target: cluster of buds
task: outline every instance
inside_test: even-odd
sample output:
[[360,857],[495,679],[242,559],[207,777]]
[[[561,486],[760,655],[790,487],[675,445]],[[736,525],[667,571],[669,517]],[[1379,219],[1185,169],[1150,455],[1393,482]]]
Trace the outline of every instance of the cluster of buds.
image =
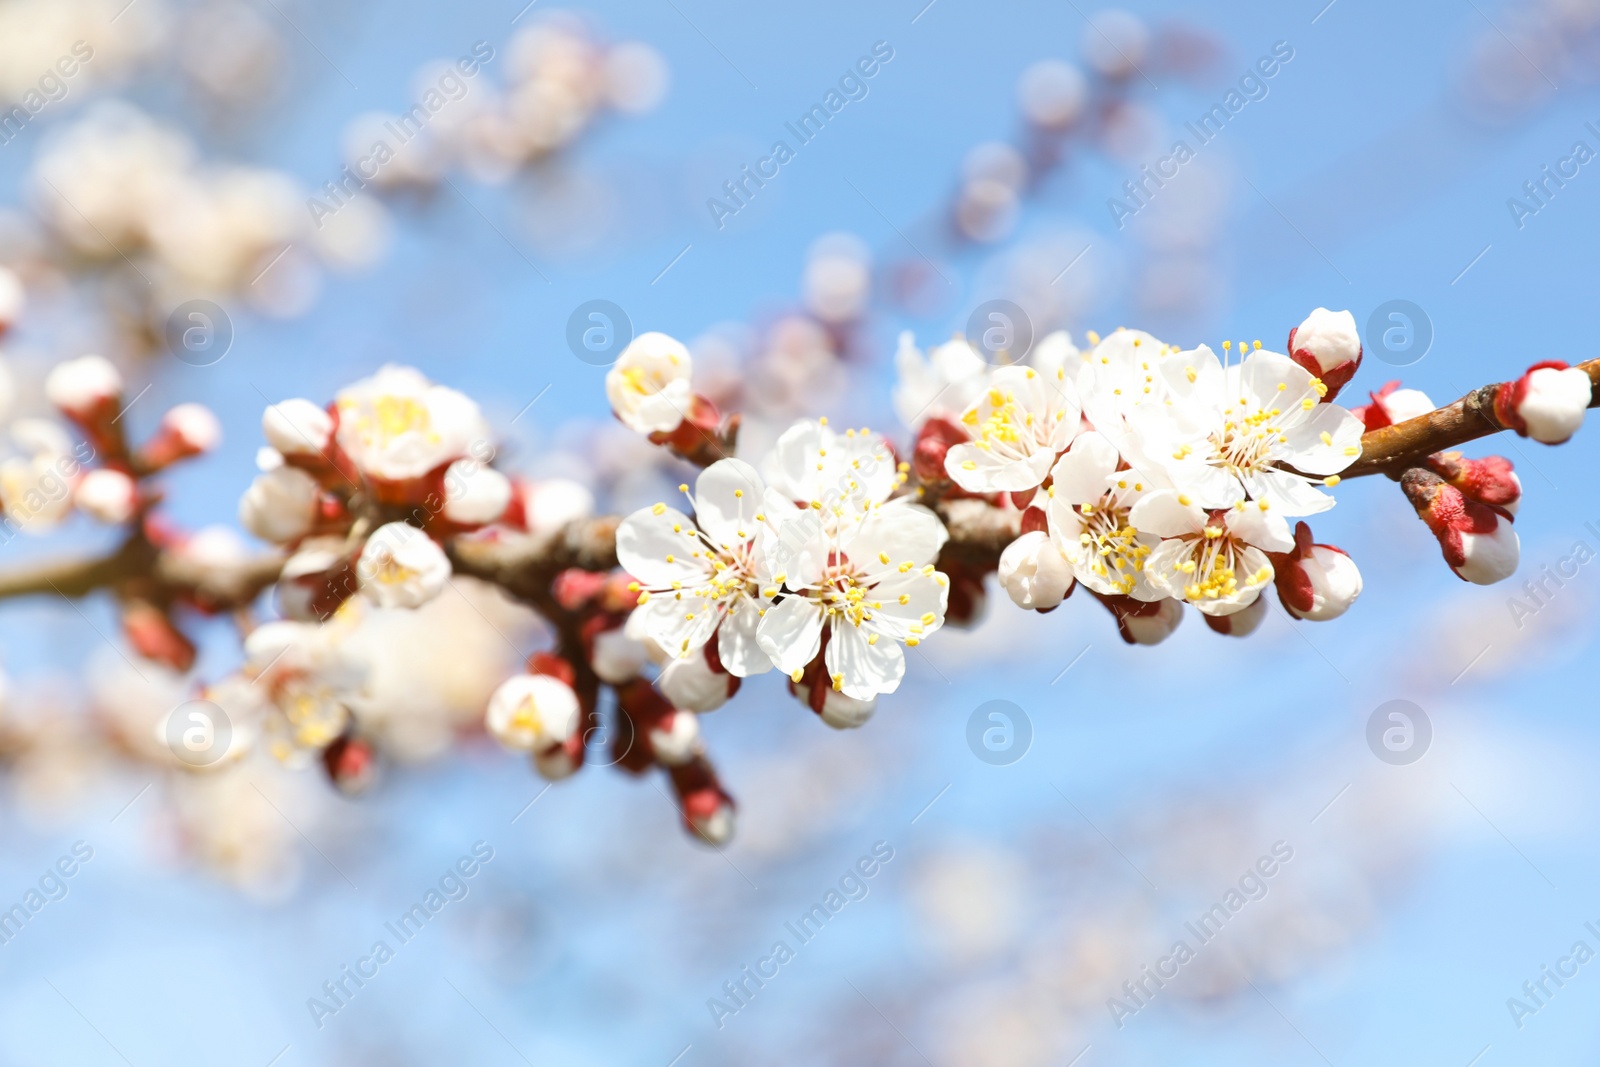
[[290,399],[266,408],[261,425],[269,445],[257,454],[261,472],[240,500],[240,520],[253,534],[291,550],[280,587],[280,605],[290,618],[326,619],[350,596],[360,591],[380,607],[417,607],[436,597],[448,584],[452,570],[441,543],[448,538],[503,524],[514,530],[521,516],[512,481],[489,465],[494,453],[485,422],[476,404],[459,392],[432,383],[412,368],[388,366],[340,392],[326,409],[306,399]]
[[[130,527],[131,543],[150,549],[182,551],[192,538],[162,522],[151,512],[162,496],[151,479],[175,464],[213,451],[221,443],[221,425],[207,407],[193,403],[180,404],[164,414],[154,434],[137,447],[128,442],[123,377],[104,357],[89,355],[57,365],[45,381],[46,396],[84,439],[75,446],[54,425],[40,420],[25,420],[32,453],[28,459],[13,459],[0,466],[0,498],[8,521],[26,530],[59,521],[73,508],[101,524]],[[175,621],[179,607],[208,612],[213,607],[191,589],[176,590],[148,582],[128,581],[117,588],[123,629],[133,647],[144,656],[184,672],[195,660],[196,648]]]

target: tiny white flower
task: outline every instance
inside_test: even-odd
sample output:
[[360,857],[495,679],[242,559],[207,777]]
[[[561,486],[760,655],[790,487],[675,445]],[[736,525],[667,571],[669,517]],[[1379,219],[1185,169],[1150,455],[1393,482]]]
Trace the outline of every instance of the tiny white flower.
[[74,490],[73,498],[77,507],[96,521],[110,525],[120,525],[133,516],[137,502],[137,487],[132,478],[122,471],[101,468],[89,471],[80,479]]
[[1053,608],[1062,602],[1074,584],[1074,568],[1045,531],[1035,530],[1024,534],[1006,547],[999,560],[997,576],[1002,587],[1019,607],[1030,610]]
[[559,679],[545,675],[519,674],[502,683],[490,697],[485,722],[488,733],[504,747],[514,750],[535,752],[564,744],[576,732],[580,715],[579,701],[571,687]]
[[419,478],[469,453],[474,443],[488,440],[487,426],[477,405],[462,393],[432,383],[414,368],[386,364],[371,377],[352,384],[336,396],[338,423],[336,437],[340,448],[363,474],[383,482],[398,482]]
[[[1103,338],[1088,335],[1094,347],[1078,354],[1076,384],[1084,414],[1095,428],[1120,448],[1124,447],[1129,419],[1143,412],[1160,409],[1167,397],[1162,367],[1178,350],[1144,331],[1120,328]],[[1065,368],[1069,377],[1074,373],[1069,363]]]
[[1083,354],[1066,330],[1056,330],[1042,338],[1034,344],[1027,358],[1027,364],[1048,378],[1062,371],[1067,378],[1075,380],[1083,361]]
[[332,436],[334,425],[332,416],[320,406],[307,399],[295,398],[281,401],[266,408],[262,417],[262,428],[265,438],[272,447],[284,455],[325,455]]
[[825,627],[830,637],[823,660],[834,689],[862,701],[895,690],[904,674],[905,660],[901,642],[914,647],[942,626],[948,602],[949,581],[933,564],[949,535],[941,521],[928,509],[900,500],[872,508],[865,518],[847,523],[836,532],[818,531],[813,544],[796,554],[796,564],[782,584],[791,592],[762,616],[756,638],[773,663],[796,680],[820,650]]
[[945,460],[947,474],[963,489],[972,493],[1019,492],[1037,488],[1045,479],[1059,454],[1069,446],[1081,426],[1081,409],[1075,385],[1062,367],[1049,377],[1030,367],[1012,366],[999,369],[990,378],[986,391],[961,417],[961,424],[975,439],[951,446]]
[[297,468],[280,467],[257,475],[240,500],[238,517],[246,529],[264,540],[276,543],[286,543],[302,537],[312,529],[317,519],[321,490],[314,478]]
[[642,590],[635,614],[642,614],[644,628],[656,643],[678,658],[692,658],[715,634],[719,659],[733,676],[743,677],[771,670],[771,664],[754,639],[763,604],[775,594],[767,549],[780,522],[795,511],[789,503],[766,489],[755,469],[739,459],[723,459],[702,471],[690,500],[696,514],[693,519],[662,502],[631,514],[617,530],[617,559]]
[[692,365],[690,354],[684,345],[663,333],[648,331],[631,340],[605,378],[606,393],[613,411],[623,424],[640,433],[671,432],[690,414],[693,397],[690,381]]
[[764,465],[768,485],[783,499],[816,511],[829,524],[859,516],[875,505],[887,500],[901,482],[892,451],[885,437],[865,428],[836,431],[825,420],[799,420],[780,436]]
[[380,607],[416,608],[438,596],[449,581],[452,569],[444,550],[421,530],[403,522],[393,522],[379,527],[371,534],[361,552],[357,568],[358,583],[362,591]]

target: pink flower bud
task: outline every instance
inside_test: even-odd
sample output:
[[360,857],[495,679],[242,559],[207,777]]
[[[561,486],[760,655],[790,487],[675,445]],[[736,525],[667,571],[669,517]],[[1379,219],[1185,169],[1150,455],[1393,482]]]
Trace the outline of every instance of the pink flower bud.
[[1493,455],[1477,459],[1467,459],[1459,452],[1442,452],[1428,458],[1428,468],[1473,499],[1501,507],[1514,516],[1520,503],[1522,487],[1510,461],[1503,456]]
[[1350,380],[1360,365],[1362,357],[1361,339],[1353,316],[1348,310],[1334,312],[1318,307],[1300,325],[1290,331],[1287,347],[1292,360],[1323,381],[1328,391],[1322,399],[1330,402]]
[[299,456],[320,460],[327,454],[335,427],[333,416],[310,400],[296,398],[282,401],[268,407],[263,413],[262,422],[263,434],[270,445],[286,457]]
[[211,452],[220,443],[222,435],[221,425],[214,414],[204,406],[194,402],[175,406],[164,415],[158,432],[138,453],[136,467],[143,472],[153,472],[161,470],[180,460]]
[[1352,413],[1362,420],[1368,432],[1424,415],[1434,410],[1436,406],[1425,393],[1414,389],[1401,389],[1399,380],[1387,382],[1378,392],[1370,393],[1371,403],[1351,409]]
[[682,766],[670,768],[672,782],[686,828],[708,844],[719,847],[727,843],[733,835],[735,808],[731,797],[723,790],[709,766],[703,759],[696,759]]
[[109,525],[119,525],[129,520],[135,512],[138,501],[137,485],[130,476],[119,470],[102,468],[87,471],[74,488],[74,502],[78,509],[97,521]]
[[1013,601],[1023,609],[1047,611],[1058,606],[1074,587],[1073,569],[1046,532],[1036,530],[1024,534],[1009,545],[1002,554],[998,566],[998,579]]
[[346,733],[322,751],[323,764],[331,782],[343,795],[356,796],[365,792],[376,782],[379,765],[375,749],[367,740]]
[[102,415],[114,415],[123,386],[121,375],[109,361],[98,355],[88,355],[58,364],[47,376],[45,387],[47,397],[54,406],[79,423],[93,420]]
[[1251,604],[1239,611],[1226,615],[1219,616],[1201,612],[1202,619],[1212,631],[1226,636],[1241,637],[1248,636],[1257,629],[1266,616],[1268,603],[1264,597],[1257,597]]
[[1401,485],[1417,512],[1440,542],[1446,562],[1459,577],[1474,584],[1489,585],[1508,578],[1515,572],[1520,556],[1520,546],[1510,514],[1503,508],[1473,500],[1432,472],[1414,467],[1402,476]]
[[666,766],[677,766],[688,762],[700,752],[700,733],[697,715],[689,711],[675,710],[657,721],[648,732],[650,746],[658,762]]
[[1504,425],[1521,435],[1546,444],[1560,444],[1569,439],[1581,426],[1592,395],[1592,384],[1586,371],[1559,361],[1546,361],[1532,365],[1519,380],[1500,384],[1496,393],[1494,405],[1496,414]]
[[919,481],[926,485],[935,485],[950,481],[945,466],[946,457],[950,448],[954,445],[970,440],[970,435],[957,425],[937,415],[927,420],[919,431],[912,454],[912,467]]
[[1157,645],[1171,635],[1183,619],[1182,603],[1170,598],[1150,602],[1140,601],[1128,596],[1095,594],[1096,598],[1112,612],[1123,640],[1128,644]]

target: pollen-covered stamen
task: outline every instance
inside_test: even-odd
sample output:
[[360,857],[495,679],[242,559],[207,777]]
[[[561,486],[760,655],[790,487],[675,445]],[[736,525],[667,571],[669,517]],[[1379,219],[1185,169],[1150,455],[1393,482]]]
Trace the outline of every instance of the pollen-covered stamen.
[[1129,522],[1131,500],[1144,486],[1128,478],[1121,478],[1097,503],[1079,505],[1084,530],[1078,535],[1080,543],[1094,552],[1097,558],[1089,565],[1097,575],[1115,584],[1122,593],[1131,593],[1136,586],[1151,548],[1139,539],[1139,533]]
[[1185,598],[1193,603],[1234,597],[1251,588],[1261,586],[1272,580],[1273,574],[1270,565],[1246,574],[1241,562],[1243,543],[1234,537],[1226,525],[1226,511],[1212,511],[1200,534],[1189,541],[1189,551],[1173,565],[1175,571],[1184,575],[1183,593]]

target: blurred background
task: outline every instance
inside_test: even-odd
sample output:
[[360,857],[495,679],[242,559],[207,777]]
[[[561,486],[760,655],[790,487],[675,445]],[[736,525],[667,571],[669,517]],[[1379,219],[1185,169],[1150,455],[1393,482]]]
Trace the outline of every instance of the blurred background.
[[[1589,436],[1564,449],[1498,438],[1523,479],[1522,573],[1492,589],[1456,580],[1393,483],[1350,482],[1317,532],[1360,562],[1367,589],[1350,614],[1313,628],[1274,612],[1251,640],[1227,641],[1191,619],[1161,648],[1128,647],[1084,596],[1040,617],[995,599],[976,628],[944,632],[863,730],[829,731],[767,675],[702,724],[739,808],[739,835],[720,854],[686,838],[658,787],[596,767],[551,788],[471,730],[492,687],[540,638],[535,619],[486,590],[370,627],[392,670],[368,714],[394,759],[380,789],[351,801],[306,769],[185,777],[140,765],[135,737],[193,683],[127,659],[108,605],[40,597],[0,611],[10,752],[0,819],[0,904],[10,906],[78,848],[66,889],[0,950],[0,1062],[20,1064],[920,1064],[1002,1067],[1185,1064],[1581,1064],[1600,1054],[1600,964],[1577,966],[1576,942],[1600,952],[1593,663],[1600,584],[1589,565],[1532,599],[1520,587],[1600,538]],[[1178,345],[1260,338],[1274,349],[1312,307],[1351,308],[1360,324],[1388,301],[1411,301],[1423,346],[1369,354],[1354,395],[1398,377],[1442,403],[1542,358],[1581,360],[1589,351],[1600,175],[1525,190],[1581,143],[1600,151],[1600,5],[1586,0],[1078,5],[908,0],[751,7],[722,0],[461,1],[0,0],[0,97],[24,105],[0,126],[0,261],[24,279],[29,307],[5,342],[20,414],[43,412],[42,375],[61,359],[99,350],[124,368],[141,433],[172,403],[199,400],[223,418],[223,447],[167,479],[170,517],[191,528],[230,527],[260,444],[260,410],[285,395],[323,398],[389,360],[412,364],[485,405],[510,470],[586,483],[603,511],[657,500],[683,470],[609,419],[603,374],[567,342],[574,309],[597,299],[692,346],[698,390],[747,415],[741,450],[755,456],[796,416],[825,414],[909,440],[892,403],[897,334],[937,344],[994,297],[1021,304],[1038,333],[1140,326]],[[172,309],[195,298],[225,309],[232,345],[205,367],[175,359],[162,341]],[[346,179],[390,121],[433,92],[447,99],[428,129],[360,189]],[[403,945],[387,929],[479,843],[492,851],[460,898]],[[1392,699],[1426,724],[1410,763],[1380,759],[1368,721]],[[77,519],[0,547],[6,566],[113,538]],[[878,68],[808,142],[789,129],[868,55]],[[872,856],[874,873],[809,941],[788,928]],[[968,741],[975,714],[1004,700],[1015,734],[1003,757]],[[220,624],[205,642],[195,677],[220,677],[239,662],[238,638]],[[1204,945],[1188,928],[1244,880],[1251,899]],[[381,939],[396,951],[363,986],[325,993]],[[774,178],[728,193],[780,139],[795,149]],[[1182,139],[1194,150],[1173,179],[1128,193]],[[1146,977],[1181,939],[1196,952],[1163,986]],[[1202,138],[1190,127],[1220,103],[1231,117]]]

